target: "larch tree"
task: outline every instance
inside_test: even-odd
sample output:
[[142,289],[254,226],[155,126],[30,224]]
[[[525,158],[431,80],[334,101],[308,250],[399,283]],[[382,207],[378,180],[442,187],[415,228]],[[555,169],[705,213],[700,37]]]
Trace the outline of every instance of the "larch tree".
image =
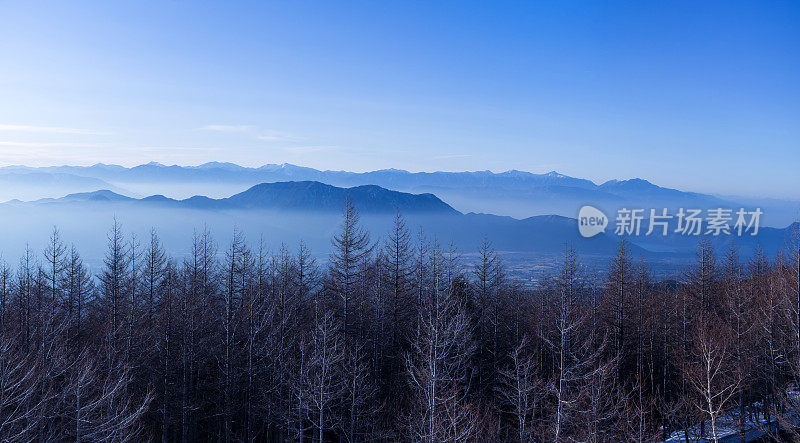
[[368,231],[364,230],[359,224],[360,215],[352,202],[348,199],[343,210],[343,219],[338,233],[335,234],[332,240],[333,251],[329,261],[329,271],[332,292],[340,304],[341,327],[346,337],[349,333],[348,329],[350,322],[351,310],[355,291],[360,278],[359,269],[365,258],[372,253],[373,248]]

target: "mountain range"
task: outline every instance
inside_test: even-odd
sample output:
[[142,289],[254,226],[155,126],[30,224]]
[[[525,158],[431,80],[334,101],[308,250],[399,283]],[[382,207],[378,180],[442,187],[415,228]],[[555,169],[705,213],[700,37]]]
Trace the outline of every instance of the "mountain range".
[[[166,208],[209,210],[267,210],[317,212],[321,213],[340,212],[348,200],[362,212],[369,214],[392,214],[399,212],[406,214],[420,214],[453,215],[460,213],[432,194],[412,194],[390,190],[374,185],[366,185],[349,188],[343,188],[312,181],[280,182],[258,184],[244,191],[225,198],[216,199],[203,196],[195,196],[184,199],[172,199],[159,194],[141,198],[129,197],[107,190],[70,194],[64,197],[40,199],[29,203],[36,205],[67,205],[119,203],[141,206],[155,206]],[[27,204],[18,200],[11,204]]]
[[[498,173],[487,171],[461,172],[412,172],[390,169],[359,173],[354,172],[322,170],[288,164],[269,164],[254,168],[228,163],[212,162],[197,166],[168,166],[153,162],[129,168],[115,165],[33,167],[11,166],[0,168],[0,182],[7,183],[6,192],[0,192],[0,197],[26,199],[18,195],[9,196],[10,189],[22,189],[32,181],[26,174],[39,174],[37,180],[44,185],[35,188],[36,197],[58,197],[71,193],[108,189],[120,194],[136,197],[158,194],[177,199],[200,195],[216,198],[227,197],[248,187],[267,182],[314,181],[340,187],[375,185],[388,189],[411,193],[433,193],[461,212],[487,213],[522,218],[539,215],[558,215],[576,218],[578,208],[588,203],[610,214],[623,207],[676,209],[680,207],[706,209],[715,207],[734,208],[759,206],[764,212],[762,224],[774,227],[784,227],[797,220],[800,210],[800,202],[775,199],[759,199],[705,194],[660,187],[644,179],[614,180],[599,184],[586,179],[571,177],[555,172],[540,174],[514,170]],[[49,188],[42,176],[47,174],[60,177]],[[35,191],[25,190],[27,199]]]
[[[453,243],[466,253],[476,251],[484,238],[489,239],[497,249],[531,262],[531,256],[559,256],[567,243],[582,254],[606,259],[614,253],[621,238],[613,234],[613,225],[605,233],[589,239],[580,237],[576,219],[557,215],[532,216],[523,219],[482,213],[462,213],[430,193],[415,194],[391,190],[375,185],[363,185],[345,188],[312,181],[260,183],[244,191],[222,198],[199,196],[176,200],[159,194],[140,198],[129,197],[109,190],[70,194],[59,198],[48,198],[27,202],[16,200],[0,205],[0,216],[7,220],[22,220],[21,231],[37,226],[40,231],[47,229],[42,220],[99,241],[95,248],[101,250],[103,237],[95,234],[106,229],[113,216],[134,230],[144,233],[154,226],[174,244],[187,243],[186,233],[208,228],[220,232],[228,232],[233,225],[243,228],[252,236],[266,235],[274,241],[292,244],[303,238],[324,254],[330,246],[329,240],[341,220],[341,211],[347,199],[361,212],[363,225],[379,238],[389,231],[394,214],[401,211],[413,233],[419,230],[443,244]],[[632,250],[637,256],[673,269],[692,260],[699,237],[674,234],[674,225],[667,236],[628,236]],[[761,249],[771,255],[786,247],[798,225],[781,228],[762,227],[757,235],[709,237],[717,250],[723,251],[734,241],[745,258]],[[27,233],[14,237],[29,238]],[[615,183],[607,186],[629,186]]]
[[[581,255],[591,257],[601,267],[616,250],[621,238],[613,233],[613,224],[605,233],[589,239],[579,236],[576,218],[578,209],[586,203],[601,209],[613,219],[617,208],[670,208],[714,208],[761,207],[764,212],[758,236],[708,237],[720,252],[734,242],[746,258],[760,249],[771,255],[785,248],[798,225],[794,223],[800,204],[790,201],[716,196],[661,187],[642,179],[614,180],[599,184],[553,172],[540,174],[518,171],[495,173],[488,171],[415,173],[393,169],[361,173],[319,170],[286,164],[249,168],[227,163],[211,163],[193,167],[161,165],[154,163],[129,168],[113,165],[38,167],[15,166],[0,168],[0,194],[12,199],[0,207],[0,219],[11,234],[0,239],[0,249],[7,257],[22,254],[31,239],[45,239],[53,224],[89,250],[86,256],[100,263],[106,232],[114,217],[143,239],[154,226],[168,245],[189,245],[192,232],[208,229],[228,236],[234,226],[254,239],[264,235],[273,245],[304,240],[324,258],[330,248],[330,238],[338,229],[345,200],[349,200],[361,211],[363,224],[378,240],[386,235],[396,212],[403,213],[412,232],[421,231],[444,246],[452,242],[469,257],[486,237],[504,255],[511,268],[525,276],[548,261],[563,254],[565,245],[570,243]],[[692,260],[699,237],[676,235],[673,228],[668,236],[628,236],[633,253],[670,273]]]

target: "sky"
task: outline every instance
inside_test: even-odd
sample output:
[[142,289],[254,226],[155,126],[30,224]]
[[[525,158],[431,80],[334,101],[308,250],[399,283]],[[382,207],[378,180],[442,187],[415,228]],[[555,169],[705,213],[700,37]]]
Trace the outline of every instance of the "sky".
[[0,164],[42,165],[112,163],[130,166],[155,161],[167,164],[195,165],[214,160],[251,166],[286,162],[323,169],[362,171],[393,167],[415,171],[494,170],[554,171],[597,181],[641,177],[663,186],[702,192],[799,199],[800,191],[800,2],[597,1],[521,2],[373,2],[211,2],[169,1],[27,2],[0,0]]

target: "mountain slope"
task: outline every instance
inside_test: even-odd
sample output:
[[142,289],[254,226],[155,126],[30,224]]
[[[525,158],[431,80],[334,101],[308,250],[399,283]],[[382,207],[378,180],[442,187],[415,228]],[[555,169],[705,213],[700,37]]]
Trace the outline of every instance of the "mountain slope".
[[[617,248],[621,238],[613,234],[613,225],[604,233],[588,239],[580,237],[575,219],[556,215],[527,217],[523,219],[480,213],[460,213],[434,195],[397,192],[374,186],[338,187],[310,181],[294,182],[263,183],[228,197],[218,199],[201,196],[180,200],[158,195],[138,199],[120,195],[108,190],[71,194],[61,198],[0,204],[0,216],[14,235],[0,238],[0,250],[16,255],[26,247],[24,239],[45,238],[55,224],[74,241],[93,245],[93,256],[99,260],[102,256],[106,231],[114,218],[127,228],[145,236],[153,226],[169,244],[187,244],[192,233],[208,229],[216,233],[228,233],[236,226],[252,240],[263,235],[274,245],[282,243],[295,244],[302,239],[324,256],[329,252],[331,237],[338,229],[345,200],[350,199],[361,213],[363,225],[372,232],[375,241],[390,231],[394,213],[399,210],[406,218],[409,230],[415,233],[420,231],[446,248],[451,242],[468,256],[477,251],[484,238],[488,238],[496,249],[510,255],[507,259],[516,261],[523,269],[540,268],[562,257],[567,244],[574,247],[577,252],[591,256],[602,266]],[[684,237],[673,233],[664,237],[656,235],[629,238],[633,254],[675,269],[692,261],[699,236]],[[739,246],[743,257],[749,256],[760,247],[771,255],[785,246],[793,227],[780,229],[762,227],[758,236],[710,238],[719,252],[725,250],[732,240]]]
[[55,197],[69,193],[89,192],[100,189],[110,189],[118,193],[128,192],[101,179],[60,172],[45,172],[37,170],[13,171],[6,170],[0,173],[0,201],[5,201],[13,199],[26,200],[32,200],[42,198]]
[[340,212],[348,199],[364,213],[393,213],[397,211],[410,214],[423,213],[446,215],[459,214],[455,210],[432,194],[413,194],[389,190],[376,186],[360,186],[349,188],[341,188],[317,182],[289,182],[263,183],[227,198],[215,199],[202,196],[196,196],[181,200],[172,199],[159,194],[139,199],[123,196],[108,190],[103,190],[87,193],[70,194],[62,198],[36,200],[32,204],[66,204],[100,202],[112,202],[145,205],[156,205],[179,208],[227,210],[248,210],[252,209],[327,212]]
[[406,213],[438,213],[453,214],[458,212],[432,194],[415,194],[393,191],[374,185],[368,185],[349,188],[342,188],[311,181],[291,182],[263,183],[225,199],[226,204],[239,208],[275,208],[295,210],[339,211],[344,206],[344,202],[348,199],[363,212],[371,213],[400,211]]
[[750,199],[746,201],[661,187],[642,179],[614,180],[599,185],[587,180],[552,172],[540,174],[514,170],[498,173],[487,171],[461,172],[411,172],[395,169],[387,169],[361,173],[321,170],[288,164],[269,164],[256,168],[244,167],[230,163],[211,162],[202,165],[187,167],[150,163],[130,168],[101,164],[86,167],[64,166],[37,168],[18,166],[0,168],[0,172],[32,172],[63,173],[102,180],[141,195],[161,193],[173,198],[184,198],[198,194],[218,198],[226,197],[244,188],[266,182],[295,181],[314,181],[340,187],[371,185],[414,194],[432,193],[462,212],[480,212],[524,218],[531,216],[553,214],[575,218],[579,207],[588,204],[597,207],[610,214],[623,207],[650,209],[689,207],[704,209],[715,207],[739,208],[760,206],[766,209],[762,221],[765,226],[782,227],[796,220],[800,210],[800,202]]

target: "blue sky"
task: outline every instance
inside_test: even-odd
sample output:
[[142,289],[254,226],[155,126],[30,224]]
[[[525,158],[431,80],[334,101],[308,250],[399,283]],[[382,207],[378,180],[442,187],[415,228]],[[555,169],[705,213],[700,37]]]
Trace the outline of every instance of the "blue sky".
[[504,170],[551,171],[602,181],[613,178],[643,177],[664,186],[715,193],[800,198],[800,2],[570,2],[145,2],[25,2],[0,0],[0,163],[32,165],[114,163],[131,165],[154,161],[182,164],[227,161],[248,165],[288,162],[325,169],[368,170],[393,167],[414,170]]

